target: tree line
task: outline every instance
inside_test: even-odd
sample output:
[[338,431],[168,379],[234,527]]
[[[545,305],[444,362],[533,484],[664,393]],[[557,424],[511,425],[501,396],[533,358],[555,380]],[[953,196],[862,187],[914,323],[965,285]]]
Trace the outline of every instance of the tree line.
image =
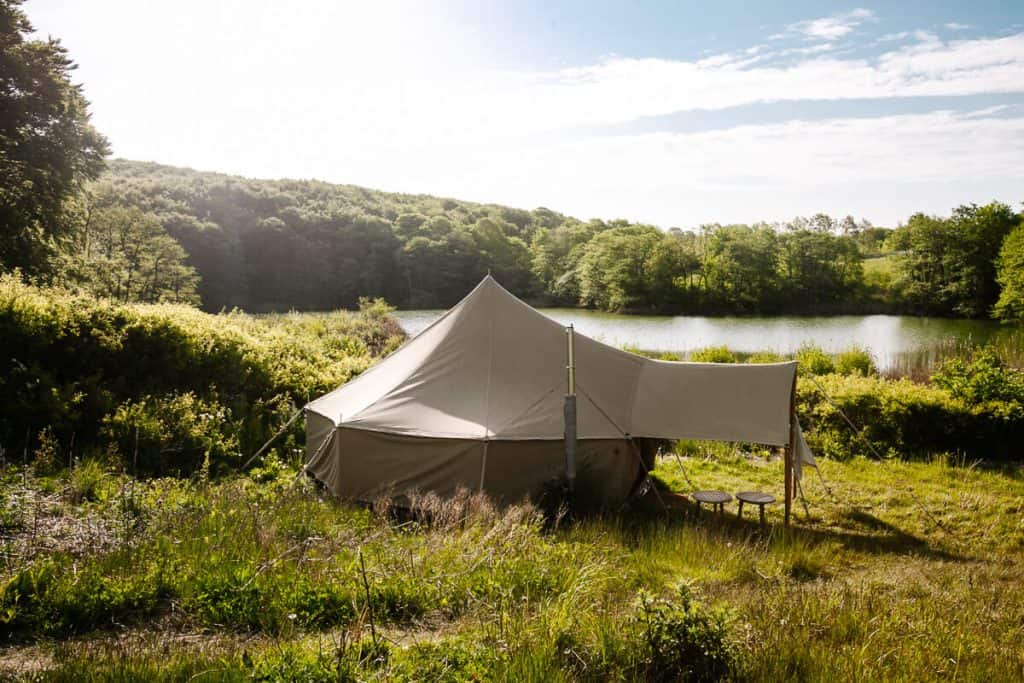
[[72,62],[58,40],[36,40],[18,0],[0,1],[0,271],[20,270],[24,277],[125,301],[170,301],[201,305],[206,310],[238,308],[252,311],[319,310],[355,307],[362,296],[381,297],[405,309],[452,306],[489,271],[514,293],[538,304],[594,307],[605,310],[686,313],[832,313],[899,312],[954,316],[1024,318],[1024,244],[1020,214],[1004,204],[957,206],[948,218],[917,214],[895,230],[821,214],[782,223],[661,229],[624,220],[579,220],[545,208],[528,210],[419,195],[398,194],[314,181],[249,179],[124,160],[107,161],[108,141],[91,126],[82,88],[71,84]]

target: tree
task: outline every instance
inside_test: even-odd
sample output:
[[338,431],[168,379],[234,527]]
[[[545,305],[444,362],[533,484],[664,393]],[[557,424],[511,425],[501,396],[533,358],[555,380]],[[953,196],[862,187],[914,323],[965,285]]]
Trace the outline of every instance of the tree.
[[641,306],[647,307],[654,303],[651,298],[646,267],[652,253],[662,238],[661,232],[652,226],[635,225],[613,228],[598,234],[585,246],[578,268],[580,303],[609,311],[614,311]]
[[849,231],[840,236],[827,229],[800,227],[806,225],[825,226],[826,222],[817,217],[809,222],[793,221],[779,237],[779,251],[781,271],[789,303],[811,307],[822,304],[835,304],[847,301],[863,282],[862,258],[853,235]]
[[997,318],[1005,321],[1020,322],[1024,321],[1024,222],[1022,222],[1004,240],[997,263],[997,280],[1001,288],[1000,295],[994,308],[993,315]]
[[1000,296],[996,277],[996,262],[1004,239],[1020,220],[1006,204],[994,202],[984,206],[971,205],[957,207],[949,220],[915,213],[894,243],[905,250],[900,260],[902,294],[917,310],[928,313],[972,317],[987,317]]
[[33,28],[20,7],[22,0],[0,0],[0,269],[20,268],[31,275],[50,271],[48,260],[53,253],[55,240],[64,237],[72,227],[65,213],[66,200],[78,192],[86,181],[96,178],[103,169],[109,143],[89,123],[88,105],[79,86],[71,84],[70,75],[75,66],[58,40],[29,40]]
[[73,242],[74,248],[64,254],[62,276],[68,284],[79,287],[94,294],[124,302],[167,302],[197,304],[196,287],[199,279],[194,269],[186,263],[186,252],[165,230],[158,219],[135,208],[111,205],[86,208],[83,222]]
[[762,311],[776,306],[779,285],[776,264],[778,256],[778,234],[767,226],[730,225],[706,227],[704,237],[706,241],[702,267],[707,279],[707,290],[719,307],[746,312]]
[[645,265],[651,298],[656,305],[681,305],[687,302],[687,296],[692,288],[693,276],[700,270],[700,261],[694,249],[694,235],[673,229],[663,236],[650,253]]

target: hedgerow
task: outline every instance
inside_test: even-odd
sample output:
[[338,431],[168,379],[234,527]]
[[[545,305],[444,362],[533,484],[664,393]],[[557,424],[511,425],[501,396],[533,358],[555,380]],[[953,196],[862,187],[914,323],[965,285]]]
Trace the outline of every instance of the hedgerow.
[[[259,317],[236,312],[211,315],[183,305],[127,305],[24,284],[16,275],[0,275],[0,332],[5,370],[0,376],[0,444],[9,451],[35,450],[41,430],[48,429],[59,444],[82,453],[92,448],[103,451],[111,442],[126,466],[137,467],[140,473],[190,472],[209,459],[215,467],[235,461],[240,453],[249,453],[284,423],[291,413],[310,398],[341,385],[401,342],[403,334],[383,302],[365,301],[360,312]],[[282,449],[297,446],[301,424],[280,444]]]

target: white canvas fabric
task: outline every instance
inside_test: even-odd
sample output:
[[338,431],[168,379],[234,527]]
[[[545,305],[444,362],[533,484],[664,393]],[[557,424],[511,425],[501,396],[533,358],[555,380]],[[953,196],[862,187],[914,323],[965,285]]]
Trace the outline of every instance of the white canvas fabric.
[[[325,417],[338,426],[422,437],[506,440],[563,439],[562,407],[566,386],[567,345],[565,328],[515,298],[488,275],[461,303],[385,360],[342,387],[306,405],[308,411]],[[575,334],[575,359],[578,400],[579,439],[632,437],[713,439],[783,445],[788,443],[790,399],[796,362],[750,365],[661,362],[640,357]]]
[[793,468],[795,476],[799,481],[802,477],[802,469],[804,465],[817,469],[817,462],[804,436],[798,421],[794,421],[795,436],[794,441],[794,451]]
[[[387,358],[352,381],[306,405],[309,470],[342,496],[366,497],[389,488],[438,490],[472,484],[508,496],[520,490],[536,491],[543,478],[562,468],[563,408],[566,386],[567,340],[565,328],[517,299],[488,276],[454,308]],[[782,446],[789,443],[791,398],[796,362],[755,365],[661,362],[630,354],[578,334],[574,336],[578,439],[588,446],[592,476],[616,496],[625,496],[642,466],[631,438],[727,440]],[[487,475],[488,445],[501,456],[503,471],[518,471],[516,478]]]

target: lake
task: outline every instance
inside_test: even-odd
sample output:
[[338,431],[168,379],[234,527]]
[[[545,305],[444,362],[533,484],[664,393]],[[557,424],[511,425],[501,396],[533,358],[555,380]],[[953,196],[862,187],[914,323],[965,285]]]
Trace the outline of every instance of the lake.
[[[789,354],[805,343],[814,344],[833,354],[856,346],[869,349],[880,367],[888,367],[901,354],[923,348],[950,338],[986,343],[1001,333],[1001,325],[992,321],[951,319],[886,315],[805,317],[787,316],[763,317],[644,316],[613,314],[579,309],[550,308],[537,310],[564,325],[573,324],[580,333],[617,347],[628,345],[646,350],[684,352],[709,346],[726,345],[731,349],[742,352],[767,351]],[[394,313],[408,334],[414,335],[436,320],[444,310],[407,310]]]

